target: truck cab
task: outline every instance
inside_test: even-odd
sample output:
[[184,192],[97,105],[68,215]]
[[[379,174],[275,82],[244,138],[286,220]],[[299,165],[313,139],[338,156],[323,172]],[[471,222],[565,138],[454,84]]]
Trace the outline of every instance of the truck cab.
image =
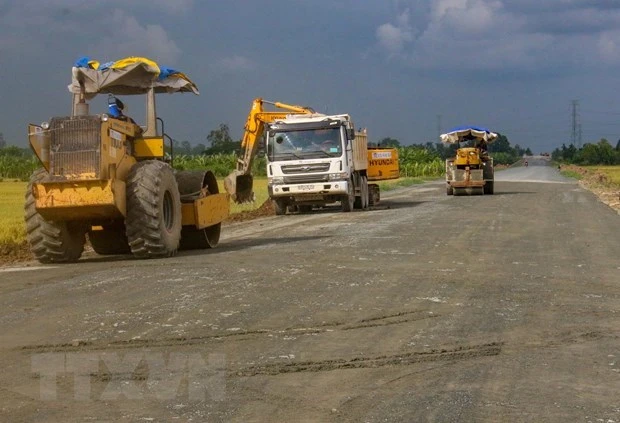
[[349,202],[355,206],[356,191],[360,197],[367,166],[367,141],[365,136],[356,136],[352,122],[349,115],[316,116],[300,115],[290,115],[287,119],[275,122],[268,126],[266,141],[267,172],[269,196],[274,200],[277,214],[283,214],[288,210],[308,211],[314,206],[322,206],[339,201],[343,203],[343,210],[349,209]]

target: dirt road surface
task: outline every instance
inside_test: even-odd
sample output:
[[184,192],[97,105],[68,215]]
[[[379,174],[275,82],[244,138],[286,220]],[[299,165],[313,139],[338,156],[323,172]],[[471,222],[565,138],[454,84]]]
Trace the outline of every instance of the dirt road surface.
[[169,259],[144,261],[90,256],[75,264],[0,268],[0,320],[2,328],[0,388],[0,420],[55,422],[79,421],[350,422],[620,422],[620,216],[570,179],[562,178],[554,167],[531,166],[498,172],[494,196],[448,197],[441,181],[386,193],[380,209],[344,214],[335,210],[260,219],[228,226],[220,246],[210,251],[184,253]]

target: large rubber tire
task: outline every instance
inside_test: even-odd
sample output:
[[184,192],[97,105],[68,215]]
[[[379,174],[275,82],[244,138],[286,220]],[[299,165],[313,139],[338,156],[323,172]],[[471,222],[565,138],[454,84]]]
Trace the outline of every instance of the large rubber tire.
[[486,181],[484,187],[484,194],[487,195],[493,195],[494,193],[494,181]]
[[368,186],[369,192],[369,206],[373,206],[377,205],[380,201],[380,190],[379,186],[375,184],[372,184]]
[[25,215],[27,238],[33,256],[41,263],[60,263],[77,261],[81,256],[84,249],[86,228],[83,224],[63,221],[54,222],[45,220],[37,211],[35,207],[35,200],[32,189],[34,184],[43,181],[49,174],[43,169],[39,169],[33,173],[27,188],[25,207]]
[[451,185],[447,184],[446,190],[446,194],[449,196],[454,195],[454,189]]
[[370,198],[369,190],[368,181],[366,176],[362,176],[362,209],[364,210],[368,209],[369,205],[370,205],[370,201],[369,196]]
[[356,197],[354,191],[353,181],[349,179],[348,188],[348,194],[343,195],[341,198],[341,208],[343,212],[350,212],[354,209],[355,205]]
[[179,247],[182,225],[180,196],[177,183],[171,167],[164,162],[153,160],[136,163],[132,168],[128,177],[126,186],[127,196],[126,232],[131,251],[136,258],[149,258],[168,257],[174,255]]
[[285,215],[287,210],[287,206],[284,200],[278,199],[273,200],[276,215]]
[[88,238],[93,249],[97,254],[102,255],[130,254],[131,250],[129,246],[124,225],[120,226],[104,227],[103,230],[89,231],[88,234]]

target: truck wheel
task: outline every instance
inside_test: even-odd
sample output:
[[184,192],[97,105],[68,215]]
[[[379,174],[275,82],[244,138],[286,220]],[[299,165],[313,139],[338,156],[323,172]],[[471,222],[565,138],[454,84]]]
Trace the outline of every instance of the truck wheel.
[[446,190],[447,195],[449,196],[454,195],[454,188],[450,185],[448,183]]
[[284,200],[278,199],[277,199],[273,201],[276,215],[284,215],[286,214],[287,206]]
[[54,222],[45,220],[37,211],[35,207],[35,200],[32,189],[34,184],[40,182],[48,176],[47,172],[42,168],[33,173],[27,188],[25,207],[25,218],[28,244],[33,255],[40,263],[56,263],[77,261],[83,253],[85,241],[85,228],[82,224],[60,221]]
[[127,181],[127,203],[126,232],[131,251],[137,258],[169,257],[175,254],[179,246],[182,226],[180,196],[177,183],[171,167],[164,162],[153,160],[136,163],[130,171]]
[[103,230],[89,231],[88,234],[88,238],[93,249],[98,255],[104,255],[127,254],[131,252],[128,242],[124,225],[123,226],[109,227],[104,227]]
[[362,209],[366,210],[369,206],[370,201],[369,200],[369,190],[368,181],[366,176],[362,176],[362,193],[363,191],[362,200]]
[[348,187],[348,194],[343,195],[341,199],[341,207],[343,212],[350,212],[354,209],[355,205],[356,198],[355,194],[352,180],[349,180]]
[[380,190],[379,186],[375,184],[372,184],[368,186],[369,194],[369,206],[373,206],[378,204],[380,200]]

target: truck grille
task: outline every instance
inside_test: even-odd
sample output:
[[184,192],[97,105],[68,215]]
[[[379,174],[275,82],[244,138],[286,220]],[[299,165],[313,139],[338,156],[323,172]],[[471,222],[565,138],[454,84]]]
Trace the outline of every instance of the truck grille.
[[310,173],[327,172],[330,167],[330,163],[316,163],[312,164],[292,165],[282,166],[281,169],[283,174],[289,174]]
[[101,128],[100,118],[96,116],[80,116],[78,117],[64,117],[51,119],[49,128],[51,136],[50,155],[50,166],[51,174],[57,176],[64,176],[70,178],[86,173],[93,173],[95,178],[99,178],[100,160]]
[[328,175],[326,174],[319,175],[313,174],[308,175],[304,175],[284,176],[284,183],[289,184],[307,183],[324,182],[328,181]]

